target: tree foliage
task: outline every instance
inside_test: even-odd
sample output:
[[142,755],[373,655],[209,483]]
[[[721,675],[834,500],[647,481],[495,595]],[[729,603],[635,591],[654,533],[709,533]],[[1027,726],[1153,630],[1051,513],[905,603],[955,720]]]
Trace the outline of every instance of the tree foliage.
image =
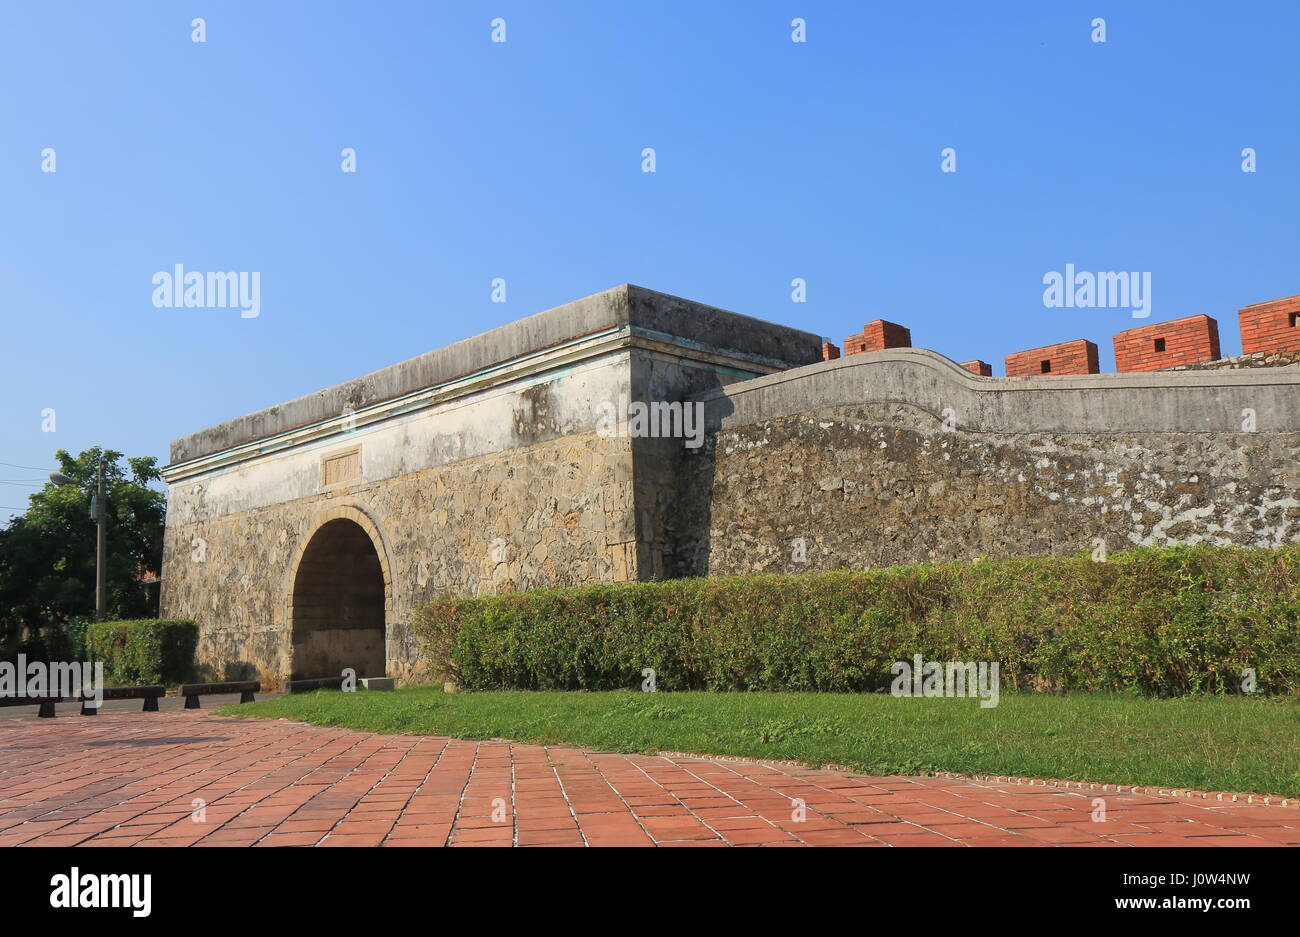
[[93,447],[74,457],[62,449],[55,453],[60,472],[75,481],[76,485],[57,486],[51,483],[30,496],[28,509],[0,530],[0,614],[5,651],[24,649],[39,652],[41,631],[59,630],[72,619],[93,615],[95,606],[96,525],[90,514],[91,496],[96,492],[98,460],[104,455],[107,498],[107,617],[130,620],[155,615],[148,596],[137,580],[141,571],[160,571],[165,513],[165,494],[148,486],[162,479],[154,457],[125,458],[120,452]]

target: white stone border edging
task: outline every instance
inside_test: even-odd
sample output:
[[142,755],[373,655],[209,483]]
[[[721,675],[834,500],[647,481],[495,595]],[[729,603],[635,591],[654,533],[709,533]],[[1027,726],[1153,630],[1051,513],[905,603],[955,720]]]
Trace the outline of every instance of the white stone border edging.
[[[952,772],[937,772],[932,775],[898,776],[903,777],[935,777],[953,780],[965,780],[978,783],[1010,784],[1053,787],[1082,791],[1123,794],[1133,794],[1219,802],[1281,807],[1300,810],[1300,798],[1240,792],[1210,792],[1188,789],[1116,784],[1016,776],[969,775]],[[669,758],[696,758],[716,761],[792,767],[838,772],[863,777],[873,777],[846,766],[830,764],[815,765],[795,760],[766,759],[738,756],[662,751],[656,751],[654,756]]]

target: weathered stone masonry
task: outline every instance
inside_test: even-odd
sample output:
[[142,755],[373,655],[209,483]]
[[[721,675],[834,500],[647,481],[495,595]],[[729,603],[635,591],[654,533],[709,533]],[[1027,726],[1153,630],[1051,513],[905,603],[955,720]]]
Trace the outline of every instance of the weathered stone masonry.
[[1109,552],[1139,545],[1198,543],[1274,546],[1300,538],[1300,372],[1293,370],[994,379],[977,377],[945,358],[920,349],[894,349],[825,363],[720,389],[706,396],[714,435],[680,492],[703,522],[686,532],[684,574],[713,575],[872,566],[923,561],[1072,554],[1104,544]]
[[[214,674],[335,675],[342,665],[411,679],[423,671],[408,630],[412,609],[435,596],[650,578],[665,574],[664,512],[672,507],[658,494],[673,486],[682,442],[597,435],[597,405],[622,399],[680,401],[688,394],[819,360],[819,337],[633,287],[621,287],[514,323],[337,387],[177,440],[165,476],[170,488],[162,605],[164,615],[196,618],[201,626],[199,661]],[[372,662],[376,589],[383,594],[382,664]],[[367,539],[375,556],[356,549]]]
[[[408,627],[413,609],[434,596],[676,576],[865,566],[914,561],[1064,553],[1148,543],[1201,542],[1275,545],[1300,536],[1300,368],[991,379],[923,349],[894,348],[825,361],[819,337],[626,285],[535,316],[313,395],[177,440],[165,476],[171,488],[163,576],[163,613],[201,622],[200,662],[214,674],[325,676],[344,666],[416,680],[426,672]],[[619,399],[702,403],[708,428],[704,447],[693,451],[679,439],[625,438],[597,433],[596,408]],[[803,540],[806,563],[793,561],[795,539]]]

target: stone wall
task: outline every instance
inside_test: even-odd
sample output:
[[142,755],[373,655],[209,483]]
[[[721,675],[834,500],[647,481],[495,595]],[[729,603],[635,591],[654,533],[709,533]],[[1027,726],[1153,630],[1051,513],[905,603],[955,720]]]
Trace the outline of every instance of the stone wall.
[[[526,319],[338,386],[204,430],[173,442],[161,603],[164,616],[196,619],[200,625],[199,662],[210,675],[334,676],[342,665],[411,680],[427,676],[408,629],[414,609],[433,598],[670,575],[675,561],[665,531],[684,441],[611,435],[601,423],[602,409],[636,401],[671,401],[820,359],[818,336],[627,285]],[[375,661],[379,633],[386,637],[382,665]]]
[[[1300,538],[1300,372],[1094,375],[1013,380],[977,377],[931,351],[901,349],[830,361],[703,394],[714,436],[688,467],[677,493],[675,541],[685,575],[720,575],[1002,557],[1070,554],[1104,545],[1109,552],[1137,545],[1202,543],[1274,546]],[[802,541],[807,562],[799,563],[796,539]]]
[[[1145,544],[1202,543],[1272,546],[1300,538],[1300,368],[1254,366],[1127,374],[990,378],[924,349],[895,348],[822,361],[820,337],[626,285],[349,382],[194,434],[173,444],[162,591],[162,614],[200,622],[199,660],[211,676],[323,676],[344,664],[375,671],[382,629],[383,671],[408,681],[429,676],[409,627],[414,610],[432,598],[599,582],[1072,553]],[[669,404],[703,414],[702,440],[611,434],[600,413],[632,402]]]
[[[630,447],[627,439],[603,439],[588,433],[268,506],[254,511],[200,518],[170,525],[164,568],[164,617],[195,618],[202,624],[198,658],[212,676],[246,673],[289,674],[291,669],[290,595],[298,561],[312,535],[342,507],[369,517],[380,535],[389,581],[387,664],[389,676],[419,676],[419,652],[407,632],[412,610],[438,595],[463,595],[636,578]],[[201,555],[190,543],[203,542]]]
[[[946,429],[933,414],[904,405],[828,408],[720,432],[696,461],[690,485],[709,497],[696,499],[701,528],[694,542],[692,575],[719,575],[883,566],[904,563],[1073,554],[1103,545],[1110,552],[1142,545],[1201,543],[1272,546],[1300,538],[1300,434],[985,434]],[[803,539],[805,560],[800,563],[796,540]]]

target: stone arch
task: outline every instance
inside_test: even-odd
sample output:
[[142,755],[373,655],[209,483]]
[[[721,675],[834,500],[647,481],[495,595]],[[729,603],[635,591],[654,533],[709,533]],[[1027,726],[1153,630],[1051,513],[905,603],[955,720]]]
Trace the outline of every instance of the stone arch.
[[343,504],[326,509],[314,517],[299,544],[289,570],[286,595],[289,648],[288,671],[291,679],[339,676],[344,667],[354,668],[358,677],[386,676],[388,631],[392,616],[392,580],[385,537],[370,516],[358,506]]

